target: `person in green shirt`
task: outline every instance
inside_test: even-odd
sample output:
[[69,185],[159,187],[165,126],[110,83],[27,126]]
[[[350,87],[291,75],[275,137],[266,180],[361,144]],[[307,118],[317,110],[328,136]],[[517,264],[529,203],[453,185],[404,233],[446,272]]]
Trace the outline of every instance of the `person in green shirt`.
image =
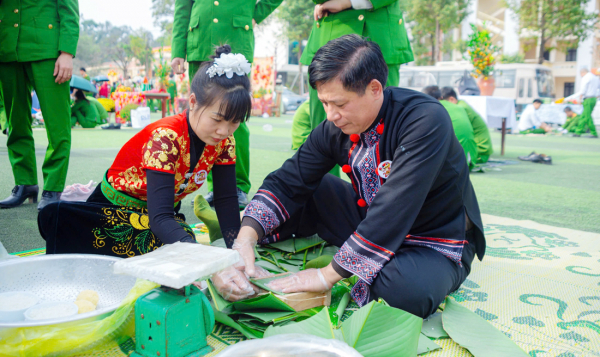
[[82,91],[75,89],[73,93],[74,98],[74,102],[71,111],[71,126],[73,127],[77,122],[84,128],[94,128],[97,124],[99,115],[95,105],[91,103]]
[[6,136],[7,132],[7,122],[6,113],[4,109],[4,105],[2,97],[2,93],[0,90],[0,131],[2,131]]
[[108,119],[108,113],[104,107],[96,98],[92,97],[87,97],[86,95],[86,97],[91,104],[93,104],[97,111],[98,116],[97,117],[97,124],[102,124],[107,123]]
[[[190,84],[196,72],[203,63],[211,60],[215,46],[226,44],[230,46],[233,53],[241,53],[249,62],[253,63],[254,47],[254,26],[264,20],[280,5],[283,0],[216,0],[175,0],[172,47],[172,67],[175,74],[181,74],[185,72],[185,62],[189,62],[189,78]],[[234,134],[236,155],[236,179],[238,191],[238,202],[241,209],[248,204],[247,195],[251,187],[249,175],[250,167],[249,140],[250,133],[246,123],[242,123]],[[208,174],[207,185],[209,193],[205,198],[212,205],[213,201],[212,186],[212,174]]]
[[69,82],[73,72],[73,58],[76,53],[79,31],[79,12],[77,0],[1,0],[0,5],[0,91],[2,91],[9,129],[7,143],[8,154],[15,182],[11,195],[0,203],[0,208],[10,208],[19,206],[28,199],[32,202],[37,202],[38,188],[35,147],[33,136],[31,108],[32,104],[31,91],[36,90],[45,123],[48,145],[42,168],[44,183],[42,197],[37,209],[41,209],[49,203],[58,201],[65,186],[70,154],[71,140]]
[[168,109],[170,115],[170,113],[176,114],[174,106],[176,97],[177,97],[177,87],[176,83],[174,79],[174,74],[170,73],[169,77],[170,77],[168,81],[167,92],[170,96],[169,102],[170,106]]
[[422,91],[422,92],[439,100],[450,116],[455,134],[457,138],[464,150],[470,170],[474,168],[476,164],[478,155],[477,146],[475,140],[473,128],[466,112],[463,108],[446,100],[442,100],[442,93],[438,86],[427,86]]
[[[329,41],[348,34],[357,34],[369,39],[379,45],[388,68],[388,78],[386,86],[398,86],[400,65],[415,60],[406,31],[399,0],[312,0],[315,4],[314,17],[315,21],[306,47],[303,52],[300,60],[302,64],[308,66],[319,49]],[[317,95],[317,89],[309,87],[310,107],[310,116],[305,118],[313,131],[322,122],[327,119],[327,114]],[[339,176],[339,170],[336,166],[330,173]],[[304,142],[301,137],[292,137],[293,142],[300,141]]]
[[306,140],[311,131],[310,122],[310,98],[298,107],[295,113],[293,118],[292,129],[292,150],[298,150],[300,147]]
[[493,152],[492,142],[487,124],[483,119],[469,104],[462,100],[458,100],[457,95],[453,88],[448,86],[441,89],[441,99],[457,105],[465,110],[473,128],[474,138],[477,145],[477,150],[478,154],[477,159],[477,163],[486,163]]
[[80,73],[81,77],[82,77],[87,80],[90,81],[91,79],[89,75],[87,73],[86,69],[83,67],[80,68]]
[[564,111],[567,117],[567,119],[565,123],[562,127],[564,133],[575,133],[580,120],[581,116],[572,111],[571,107],[567,106],[568,107],[565,107]]

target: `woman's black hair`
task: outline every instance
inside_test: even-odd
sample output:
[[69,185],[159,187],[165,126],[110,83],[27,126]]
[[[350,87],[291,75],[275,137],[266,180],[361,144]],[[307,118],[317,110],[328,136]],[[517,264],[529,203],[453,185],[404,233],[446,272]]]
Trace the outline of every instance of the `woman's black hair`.
[[[221,100],[219,111],[220,116],[226,121],[241,122],[247,121],[250,116],[252,107],[252,103],[250,91],[250,81],[247,75],[240,76],[235,73],[231,79],[224,75],[216,75],[211,78],[206,72],[210,67],[214,65],[214,60],[203,64],[196,73],[192,81],[191,88],[191,92],[195,95],[197,103],[196,110],[207,107],[213,104],[218,100]],[[226,44],[217,47],[213,59],[218,58],[223,54],[231,53],[231,47]]]
[[84,100],[89,101],[86,97],[82,90],[78,90],[75,92],[75,96],[76,100]]

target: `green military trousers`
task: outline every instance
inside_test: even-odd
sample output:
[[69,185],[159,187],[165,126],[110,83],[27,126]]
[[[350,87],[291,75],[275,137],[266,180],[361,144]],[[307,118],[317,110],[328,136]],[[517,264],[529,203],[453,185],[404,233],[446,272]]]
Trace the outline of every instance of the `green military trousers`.
[[51,59],[31,62],[0,62],[0,83],[7,118],[8,134],[7,144],[9,159],[16,185],[38,185],[35,151],[32,128],[32,117],[31,113],[32,101],[31,93],[32,89],[36,91],[44,118],[48,141],[48,145],[42,169],[44,181],[43,190],[63,192],[65,184],[69,161],[71,141],[69,82],[57,84],[53,75],[56,60]]
[[[294,117],[294,123],[298,120],[303,121],[309,120],[311,131],[315,129],[319,124],[327,119],[323,106],[319,99],[318,100],[317,90],[309,86],[309,95],[310,117],[302,116]],[[386,86],[398,86],[400,74],[399,75],[400,64],[396,64],[392,65],[388,65],[388,78]],[[299,147],[298,142],[303,143],[306,139],[307,135],[303,137],[295,134],[295,133],[300,134],[301,131],[292,130],[292,141],[294,145]],[[337,166],[329,172],[340,178],[338,166]],[[309,123],[301,123],[299,122],[292,125],[298,128],[302,127],[306,127]]]
[[591,115],[593,111],[597,101],[595,97],[591,97],[593,98],[588,98],[584,99],[583,104],[584,110],[581,116],[575,133],[579,135],[586,129],[586,126],[588,126],[591,134],[595,136],[598,136],[593,120],[592,115]]
[[[246,123],[241,123],[237,130],[234,133],[236,157],[236,179],[237,187],[244,192],[248,193],[251,187],[249,175],[250,169],[250,155],[249,151],[250,139],[250,132]],[[191,84],[195,74],[203,62],[189,62],[189,69],[190,91],[191,93]],[[210,193],[213,189],[212,180],[212,172],[210,172],[207,179],[207,187]]]

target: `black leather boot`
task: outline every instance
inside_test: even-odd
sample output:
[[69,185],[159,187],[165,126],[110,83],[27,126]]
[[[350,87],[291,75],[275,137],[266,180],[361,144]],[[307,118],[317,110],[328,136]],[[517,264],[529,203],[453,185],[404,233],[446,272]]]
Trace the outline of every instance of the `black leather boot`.
[[48,191],[44,190],[42,194],[42,197],[38,205],[38,211],[40,211],[47,205],[54,202],[58,202],[60,199],[62,192]]
[[13,188],[10,196],[4,200],[0,201],[0,208],[13,208],[21,205],[25,200],[29,199],[30,203],[37,203],[39,189],[37,185],[18,185]]

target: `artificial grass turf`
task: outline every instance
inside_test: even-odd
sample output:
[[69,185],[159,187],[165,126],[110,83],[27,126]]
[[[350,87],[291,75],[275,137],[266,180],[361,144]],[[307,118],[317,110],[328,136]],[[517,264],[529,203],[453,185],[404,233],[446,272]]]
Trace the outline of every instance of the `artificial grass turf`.
[[[527,155],[532,151],[553,156],[553,165],[546,165],[521,162],[517,165],[502,166],[499,171],[488,171],[484,173],[472,173],[471,178],[483,213],[519,219],[528,219],[551,225],[595,232],[600,232],[600,226],[597,222],[600,215],[600,140],[559,136],[534,136],[508,135],[506,142],[506,151],[504,159],[515,159],[520,155]],[[72,133],[72,150],[67,179],[67,184],[86,183],[92,180],[98,182],[111,164],[121,146],[138,131],[134,129],[112,130],[88,129],[75,129]],[[283,162],[295,152],[290,149],[291,115],[285,115],[280,118],[251,118],[248,124],[251,132],[251,164],[250,177],[252,184],[250,196],[257,191],[265,176],[280,167]],[[10,253],[43,247],[45,243],[37,229],[37,211],[35,205],[25,204],[18,208],[0,211],[0,240]],[[7,197],[14,183],[6,149],[6,136],[0,134],[0,199]],[[45,129],[35,129],[34,134],[40,186],[42,182],[41,166],[47,144]],[[189,223],[198,223],[191,204],[194,194],[182,200],[182,210]],[[492,138],[495,152],[491,158],[500,158],[500,133],[492,132]],[[271,132],[263,129],[265,123],[272,126]],[[207,193],[204,186],[198,193]]]

